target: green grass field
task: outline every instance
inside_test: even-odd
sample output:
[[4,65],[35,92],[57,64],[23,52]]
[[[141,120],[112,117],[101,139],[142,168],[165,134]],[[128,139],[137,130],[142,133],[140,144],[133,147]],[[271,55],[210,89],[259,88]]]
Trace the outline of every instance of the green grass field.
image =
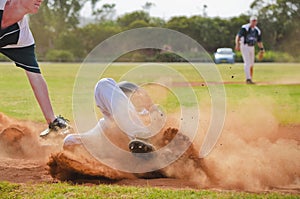
[[204,190],[200,191],[188,189],[175,190],[169,189],[164,189],[149,187],[139,188],[141,187],[126,186],[104,185],[91,186],[73,185],[67,183],[45,184],[47,183],[39,184],[15,184],[3,182],[0,182],[0,198],[6,199],[9,198],[22,198],[26,199],[43,198],[85,198],[127,198],[138,199],[142,198],[157,199],[197,199],[201,198],[220,199],[229,199],[233,198],[250,199],[250,198],[261,199],[273,198],[280,199],[282,198],[295,199],[300,197],[291,194],[269,193],[265,193],[257,194],[253,193],[233,192],[227,191],[225,192]]
[[[234,108],[245,100],[254,100],[264,102],[267,97],[271,101],[274,114],[280,123],[285,124],[300,124],[300,64],[256,64],[254,80],[260,84],[252,86],[244,84],[244,76],[242,64],[228,65],[223,65],[218,65],[222,78],[226,82],[231,84],[225,84],[226,96],[227,110],[236,109]],[[0,94],[1,98],[0,111],[14,118],[43,122],[44,120],[42,115],[23,70],[17,68],[11,63],[0,63]],[[63,63],[51,64],[43,63],[41,66],[43,74],[47,82],[55,113],[63,115],[71,120],[73,119],[72,110],[72,94],[75,80],[80,64],[67,64]],[[116,64],[106,70],[102,77],[111,77],[117,80],[124,74],[138,64],[128,64]],[[195,70],[185,64],[172,64],[171,66],[183,74],[191,82],[202,82],[203,80]],[[206,86],[195,86],[194,89],[200,105],[206,105],[211,100]],[[171,95],[170,98],[161,103],[169,110],[176,109],[177,104]],[[147,73],[146,77],[155,77],[155,70],[152,74]],[[184,94],[186,88],[182,87],[177,89]],[[184,99],[189,100],[188,96]]]
[[[227,111],[235,110],[247,100],[255,100],[265,104],[271,104],[272,112],[280,124],[286,125],[291,124],[300,124],[300,64],[256,64],[254,80],[259,83],[256,85],[248,85],[244,84],[244,76],[242,64],[229,65],[218,65],[222,77],[225,83]],[[148,198],[299,198],[299,195],[293,195],[277,193],[268,193],[262,194],[212,191],[202,190],[182,190],[162,189],[147,187],[143,188],[106,185],[88,186],[73,185],[65,183],[43,184],[16,184],[0,182],[0,198],[141,198],[141,196]],[[42,115],[23,70],[15,67],[12,63],[0,63],[0,94],[1,98],[0,111],[9,116],[15,118],[40,122],[45,122]],[[42,63],[41,68],[48,85],[51,98],[55,112],[73,120],[72,107],[72,97],[73,87],[80,64],[76,64],[56,63],[57,64]],[[137,63],[129,64],[116,64],[105,71],[104,77],[111,77],[118,79],[125,73],[133,67],[138,65]],[[185,64],[171,64],[176,70],[182,72],[190,82],[201,82],[203,81],[191,66],[190,68]],[[205,106],[211,100],[206,86],[195,86],[194,89],[199,102],[200,106]],[[174,96],[170,96],[163,103],[169,111],[176,109],[178,105],[175,101]],[[179,87],[180,92],[186,92],[184,87]],[[150,76],[155,77],[155,74],[146,74]]]

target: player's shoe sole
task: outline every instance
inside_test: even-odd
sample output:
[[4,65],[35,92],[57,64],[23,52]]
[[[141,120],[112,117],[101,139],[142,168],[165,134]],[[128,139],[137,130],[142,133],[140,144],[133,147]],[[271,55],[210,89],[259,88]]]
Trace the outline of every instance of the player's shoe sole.
[[48,128],[46,129],[40,133],[40,137],[44,137],[48,135],[51,131],[54,131]]
[[129,150],[133,153],[149,153],[155,151],[155,149],[153,145],[145,141],[138,139],[134,139],[129,142]]
[[71,128],[70,126],[66,126],[68,127],[59,130],[55,130],[51,129],[48,128],[43,131],[40,133],[40,137],[47,137],[49,134],[54,133],[58,135],[60,135],[64,136],[70,134],[70,130]]

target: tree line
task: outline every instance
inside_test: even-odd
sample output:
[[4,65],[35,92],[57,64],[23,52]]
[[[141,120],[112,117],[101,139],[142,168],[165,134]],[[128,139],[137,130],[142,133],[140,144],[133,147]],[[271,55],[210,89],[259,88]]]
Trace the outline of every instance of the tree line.
[[[206,49],[211,55],[218,47],[234,47],[234,39],[241,26],[249,22],[250,14],[244,14],[234,17],[225,19],[218,17],[211,18],[206,16],[198,15],[189,17],[183,16],[179,16],[173,17],[168,20],[150,16],[149,11],[152,5],[148,3],[140,10],[125,14],[121,16],[115,17],[115,4],[104,4],[100,9],[96,6],[101,0],[44,0],[42,5],[38,14],[30,16],[30,25],[36,41],[38,58],[41,60],[60,61],[82,61],[94,47],[109,37],[126,30],[143,27],[160,27],[172,29],[183,33],[194,39]],[[258,15],[259,21],[258,25],[263,33],[263,40],[267,53],[269,50],[271,56],[280,61],[280,57],[285,61],[299,61],[300,51],[300,0],[276,0],[272,1],[264,0],[254,0],[250,8],[254,12]],[[92,8],[93,22],[83,25],[80,22],[80,12],[82,8],[86,3],[90,3]]]

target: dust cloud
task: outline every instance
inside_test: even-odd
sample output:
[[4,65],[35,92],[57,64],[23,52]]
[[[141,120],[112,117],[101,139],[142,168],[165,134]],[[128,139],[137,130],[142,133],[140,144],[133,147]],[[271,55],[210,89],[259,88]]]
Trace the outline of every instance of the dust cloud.
[[[290,189],[300,189],[300,125],[294,125],[284,126],[280,125],[273,113],[273,105],[272,100],[265,98],[264,102],[252,99],[240,101],[240,105],[234,109],[228,109],[224,127],[220,138],[214,149],[204,160],[209,172],[214,174],[215,179],[209,181],[209,186],[228,189],[256,191],[267,190],[275,188]],[[194,141],[195,147],[199,150],[202,142],[201,138]],[[201,175],[197,178],[200,182]]]
[[56,146],[44,145],[40,142],[38,133],[44,128],[34,122],[26,121],[21,121],[11,118],[7,116],[0,112],[0,157],[3,158],[26,159],[39,160],[46,162],[50,153],[60,148]]

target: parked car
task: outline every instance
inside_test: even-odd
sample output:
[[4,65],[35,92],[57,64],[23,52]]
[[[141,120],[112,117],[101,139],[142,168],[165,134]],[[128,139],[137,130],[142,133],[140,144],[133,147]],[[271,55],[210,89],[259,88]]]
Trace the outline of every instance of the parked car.
[[225,62],[233,64],[235,61],[235,54],[231,48],[218,48],[216,52],[214,54],[214,60],[216,64],[223,63],[227,63]]

